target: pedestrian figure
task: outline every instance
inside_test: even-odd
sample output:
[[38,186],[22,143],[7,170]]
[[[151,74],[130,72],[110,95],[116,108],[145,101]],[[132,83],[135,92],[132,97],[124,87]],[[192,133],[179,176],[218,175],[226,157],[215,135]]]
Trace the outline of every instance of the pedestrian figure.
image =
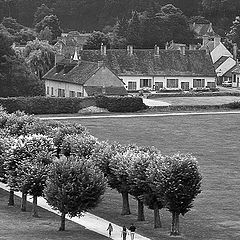
[[134,240],[134,236],[135,234],[136,228],[133,223],[132,223],[130,227],[129,226],[131,240]]
[[121,235],[123,238],[123,240],[126,240],[127,233],[127,229],[124,225],[122,229]]
[[107,230],[109,234],[109,238],[110,238],[113,230],[113,228],[110,222],[107,229]]

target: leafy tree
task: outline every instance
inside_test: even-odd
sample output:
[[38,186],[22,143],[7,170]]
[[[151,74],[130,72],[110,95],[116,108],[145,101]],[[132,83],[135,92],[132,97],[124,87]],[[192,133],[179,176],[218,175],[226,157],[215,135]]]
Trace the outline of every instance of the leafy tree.
[[37,197],[42,195],[43,190],[47,174],[47,166],[51,161],[50,154],[53,149],[53,144],[52,140],[42,135],[31,135],[29,136],[21,136],[15,139],[15,143],[14,144],[7,153],[6,158],[5,164],[8,177],[8,184],[18,190],[22,192],[22,203],[21,207],[22,211],[26,211],[26,197],[29,192],[33,196],[33,207],[32,212],[34,217],[38,217],[37,206]]
[[138,48],[142,46],[142,41],[143,37],[142,30],[142,25],[139,16],[139,15],[136,11],[134,12],[133,13],[132,18],[131,18],[128,26],[126,39],[127,39],[128,44],[130,44],[136,46]]
[[87,133],[83,133],[81,134],[69,134],[64,137],[63,140],[61,147],[61,153],[67,157],[72,156],[72,155],[75,156],[81,157],[88,158],[91,156],[93,151],[95,147],[99,144],[96,138],[91,135]]
[[97,204],[101,201],[101,197],[104,193],[106,185],[105,179],[102,172],[89,160],[82,158],[75,157],[71,156],[68,160],[64,159],[63,158],[51,165],[48,178],[47,180],[46,187],[44,191],[44,195],[47,201],[55,210],[59,210],[61,213],[61,225],[59,229],[61,231],[65,231],[65,217],[67,213],[72,217],[77,216],[81,216],[83,212],[91,209],[97,206]]
[[15,19],[11,17],[6,17],[4,18],[3,19],[2,24],[8,29],[12,29],[18,32],[21,30],[26,28],[26,27],[17,22],[16,19]]
[[233,22],[233,24],[230,28],[230,30],[227,35],[227,40],[232,43],[237,43],[238,46],[240,46],[240,18],[238,15]]
[[109,164],[109,172],[107,176],[109,186],[112,188],[117,190],[122,196],[122,200],[123,205],[122,206],[122,210],[121,214],[123,215],[127,215],[131,214],[130,210],[129,201],[129,193],[130,189],[129,180],[128,170],[130,166],[131,161],[131,157],[133,153],[129,148],[129,147],[124,146],[126,147],[119,148],[113,156]]
[[42,40],[47,40],[48,42],[52,42],[53,36],[51,35],[53,35],[51,31],[47,25],[43,30],[40,31],[39,35],[39,39]]
[[55,58],[55,52],[53,46],[44,41],[34,40],[35,41],[28,42],[23,52],[23,58],[24,56],[26,62],[31,69],[31,71],[41,79],[44,74],[48,71],[54,66]]
[[154,210],[154,228],[158,228],[162,226],[160,218],[159,209],[161,209],[165,206],[164,191],[164,187],[163,189],[164,184],[164,180],[162,172],[164,156],[157,154],[152,159],[149,164],[147,168],[146,173],[148,180],[148,185],[149,187],[148,192],[145,196],[145,203],[149,208]]
[[176,154],[165,158],[164,163],[163,162],[162,175],[159,181],[156,182],[156,188],[161,190],[164,189],[165,200],[166,202],[166,207],[172,214],[172,222],[171,235],[180,235],[179,226],[179,214],[185,215],[193,206],[193,201],[196,197],[201,191],[201,182],[202,178],[198,168],[196,158],[189,154]]
[[53,39],[52,43],[56,42],[57,38],[61,36],[62,31],[60,27],[60,23],[59,20],[56,15],[48,15],[50,16],[45,16],[42,20],[35,25],[36,31],[39,33],[47,27],[51,30]]
[[31,72],[24,60],[19,56],[15,53],[11,47],[11,39],[8,38],[8,36],[0,32],[0,70],[1,68],[0,75],[0,86],[1,84],[0,95],[2,97],[25,96],[41,95],[45,94],[44,84],[37,79]]
[[96,50],[100,49],[102,43],[108,47],[110,46],[110,39],[107,34],[105,34],[102,32],[98,31],[94,31],[90,36],[84,45],[84,48],[87,49],[96,49]]
[[144,211],[144,196],[149,193],[150,189],[149,188],[148,177],[146,173],[149,165],[150,161],[152,161],[156,154],[160,154],[160,152],[156,149],[152,147],[138,147],[136,146],[131,157],[131,165],[128,170],[129,177],[130,191],[129,191],[131,195],[133,195],[136,199],[138,203],[138,221],[143,221],[145,220]]
[[44,17],[48,16],[53,14],[53,9],[50,8],[44,4],[40,5],[42,6],[39,6],[34,14],[34,18],[33,23],[35,25],[40,22],[40,21],[44,19]]

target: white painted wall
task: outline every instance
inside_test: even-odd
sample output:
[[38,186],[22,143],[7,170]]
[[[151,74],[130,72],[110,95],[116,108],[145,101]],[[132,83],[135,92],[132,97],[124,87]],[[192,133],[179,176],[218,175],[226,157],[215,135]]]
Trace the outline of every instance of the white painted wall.
[[232,75],[232,88],[233,87],[240,87],[240,74],[239,73],[234,75],[236,75],[236,82],[233,81],[234,80]]
[[232,68],[236,65],[236,61],[232,58],[230,57],[224,62],[215,70],[218,77],[221,76],[222,76]]
[[[216,78],[214,77],[187,77],[179,76],[173,77],[155,76],[156,77],[150,76],[119,76],[124,82],[126,84],[125,87],[129,86],[128,85],[128,82],[136,82],[137,86],[137,90],[140,90],[140,79],[152,79],[153,86],[154,84],[155,86],[155,82],[163,82],[163,88],[169,89],[167,87],[167,79],[178,79],[179,81],[179,85],[177,89],[181,89],[181,82],[188,82],[189,84],[189,88],[193,88],[193,79],[205,79],[205,87],[207,86],[207,82],[211,82],[216,83]],[[129,89],[127,88],[126,88],[127,90]],[[172,87],[171,89],[173,89]]]
[[[63,82],[53,81],[49,80],[45,80],[46,96],[52,96],[51,93],[51,89],[53,86],[54,92],[53,96],[58,97],[58,89],[65,89],[65,97],[69,97],[69,91],[75,91],[77,97],[77,92],[81,92],[83,96],[87,96],[85,95],[83,95],[83,86],[81,85],[69,83]],[[49,87],[49,94],[47,94],[47,87]]]
[[221,42],[210,54],[211,54],[211,56],[213,63],[214,63],[223,56],[228,56],[233,58],[233,56]]

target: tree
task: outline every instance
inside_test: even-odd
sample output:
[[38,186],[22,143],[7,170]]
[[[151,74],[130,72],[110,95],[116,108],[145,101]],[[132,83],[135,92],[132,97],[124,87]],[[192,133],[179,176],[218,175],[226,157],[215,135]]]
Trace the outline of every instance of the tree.
[[101,201],[101,197],[104,193],[106,185],[106,182],[102,172],[89,160],[82,158],[74,157],[72,156],[67,160],[63,158],[56,162],[52,164],[49,173],[45,190],[44,191],[44,195],[47,201],[55,210],[59,210],[61,213],[61,225],[59,229],[61,231],[65,231],[65,217],[67,213],[72,217],[77,216],[81,216],[83,212],[91,209],[97,206],[97,204]]
[[166,207],[172,214],[172,222],[171,235],[180,235],[179,226],[179,214],[185,215],[193,206],[193,201],[200,192],[201,194],[201,182],[202,178],[198,168],[196,158],[189,154],[175,154],[168,157],[164,161],[162,171],[162,175],[160,181],[156,182],[156,187],[162,191],[163,188],[166,202]]
[[40,5],[42,6],[39,6],[34,14],[34,18],[33,23],[35,25],[40,22],[40,21],[44,19],[44,17],[48,16],[53,14],[53,10],[54,9],[50,8],[44,4]]
[[35,25],[35,28],[38,33],[39,33],[47,27],[49,28],[52,33],[52,37],[53,39],[52,43],[55,43],[57,39],[57,37],[60,37],[62,32],[61,27],[60,29],[60,24],[59,20],[56,15],[48,15],[50,16],[45,16],[42,20]]
[[0,86],[1,84],[0,95],[2,97],[24,96],[45,95],[45,90],[44,83],[39,81],[31,72],[27,65],[22,57],[17,55],[11,47],[11,41],[6,34],[0,32],[0,70],[1,68],[0,75]]
[[23,56],[26,62],[30,68],[33,74],[34,74],[40,79],[41,79],[43,75],[47,72],[54,66],[55,58],[55,52],[53,46],[44,41],[34,40],[35,41],[28,42],[23,52]]
[[[38,217],[37,206],[37,197],[42,195],[45,184],[47,173],[47,166],[51,161],[51,153],[53,150],[53,144],[52,140],[42,135],[31,135],[29,136],[21,136],[15,139],[15,143],[8,152],[6,162],[5,164],[8,175],[8,181],[18,190],[22,192],[22,201],[21,210],[26,212],[26,197],[28,193],[33,195],[33,207],[32,212],[34,217]],[[15,168],[14,170],[12,167],[13,163]]]
[[237,43],[238,46],[240,46],[240,18],[238,15],[233,22],[233,24],[230,28],[230,30],[227,34],[227,40],[232,43]]
[[149,190],[148,177],[146,173],[150,162],[151,161],[152,161],[156,154],[160,154],[160,152],[156,149],[152,147],[139,147],[135,146],[133,150],[133,154],[131,156],[131,164],[128,170],[129,177],[129,181],[130,189],[129,193],[135,197],[138,203],[138,221],[143,221],[145,220],[144,211],[144,196],[149,193],[150,189]]
[[98,31],[94,31],[87,40],[85,44],[84,45],[84,49],[96,49],[96,50],[100,49],[102,43],[108,47],[110,46],[110,40],[107,34],[105,34],[102,32]]
[[156,154],[152,159],[149,164],[147,168],[146,173],[148,180],[148,186],[149,186],[147,194],[145,194],[145,203],[149,208],[154,210],[154,228],[158,228],[162,226],[160,218],[159,209],[162,209],[165,205],[164,192],[164,188],[162,187],[164,183],[164,181],[162,171],[164,156],[160,155],[161,154]]
[[45,40],[49,42],[52,42],[53,36],[52,32],[51,31],[47,25],[43,30],[40,31],[39,35],[39,39],[41,40]]
[[121,214],[123,215],[127,215],[131,214],[130,210],[129,201],[129,193],[130,189],[129,180],[128,170],[130,166],[131,159],[131,155],[134,153],[129,149],[129,147],[124,146],[122,147],[117,149],[117,150],[113,156],[109,164],[109,172],[107,176],[109,186],[112,188],[117,190],[122,196],[122,210]]

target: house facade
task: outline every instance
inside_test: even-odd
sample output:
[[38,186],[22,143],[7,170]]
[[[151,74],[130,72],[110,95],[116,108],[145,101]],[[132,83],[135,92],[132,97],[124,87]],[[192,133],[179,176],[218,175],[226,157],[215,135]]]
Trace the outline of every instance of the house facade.
[[44,75],[43,79],[45,82],[46,92],[46,96],[51,97],[82,97],[98,95],[127,95],[127,92],[122,81],[110,70],[105,66],[103,62],[93,62],[85,61],[78,59],[75,54],[74,59],[64,59],[56,63],[56,64],[49,72]]
[[216,74],[209,53],[204,50],[201,51],[197,50],[188,50],[183,46],[181,46],[180,50],[167,49],[160,49],[156,45],[154,49],[135,49],[131,46],[128,46],[127,49],[111,49],[107,50],[106,46],[102,46],[100,50],[84,50],[79,52],[81,58],[87,61],[97,62],[98,61],[103,61],[107,67],[125,83],[125,86],[128,91],[145,89],[154,90],[166,89],[171,90],[176,90],[180,89],[184,90],[188,90],[196,88],[216,87]]

